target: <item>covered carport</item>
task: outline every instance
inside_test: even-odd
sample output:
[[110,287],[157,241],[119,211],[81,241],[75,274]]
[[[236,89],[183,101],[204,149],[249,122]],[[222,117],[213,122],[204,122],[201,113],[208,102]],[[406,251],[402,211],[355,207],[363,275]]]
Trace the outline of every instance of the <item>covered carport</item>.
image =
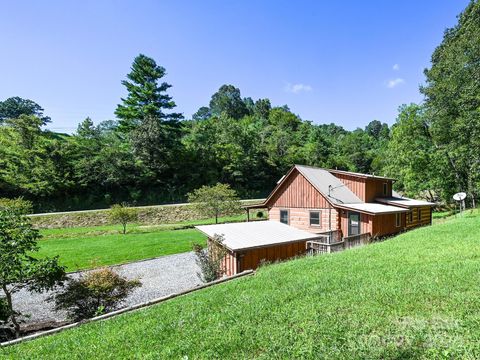
[[[223,260],[224,269],[227,276],[233,275],[249,269],[256,269],[262,261],[267,261],[271,262],[283,260],[304,254],[306,250],[306,241],[319,238],[320,235],[297,229],[282,223],[274,221],[257,221],[253,222],[248,222],[195,226],[208,237],[208,246],[210,251],[216,246],[224,247],[227,253]],[[224,240],[220,243],[217,240],[218,236]]]

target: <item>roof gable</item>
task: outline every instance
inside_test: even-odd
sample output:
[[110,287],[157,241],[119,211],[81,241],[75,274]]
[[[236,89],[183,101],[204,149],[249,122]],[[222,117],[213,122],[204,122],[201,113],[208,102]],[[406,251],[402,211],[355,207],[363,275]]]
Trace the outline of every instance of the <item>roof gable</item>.
[[348,203],[352,204],[357,203],[363,203],[363,201],[359,198],[341,181],[328,171],[324,169],[299,165],[295,165],[296,169],[331,203],[335,205]]
[[274,190],[270,194],[263,204],[267,205],[272,202],[282,189],[284,189],[284,185],[291,186],[289,182],[296,173],[300,174],[318,193],[331,205],[335,206],[335,205],[347,203],[362,203],[362,200],[357,197],[351,190],[333,175],[326,170],[323,169],[299,165],[294,165],[289,171],[278,183]]

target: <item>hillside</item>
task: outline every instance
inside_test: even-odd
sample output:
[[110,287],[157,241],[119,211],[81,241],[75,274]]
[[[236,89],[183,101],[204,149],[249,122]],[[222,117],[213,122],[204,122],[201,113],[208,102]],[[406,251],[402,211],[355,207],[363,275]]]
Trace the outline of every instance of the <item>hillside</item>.
[[111,320],[89,324],[52,336],[0,350],[0,355],[6,358],[65,358],[74,359],[115,358],[397,358],[423,357],[428,358],[478,358],[480,354],[480,234],[480,216],[471,214],[461,218],[446,220],[436,225],[415,230],[384,242],[336,254],[305,258],[261,268],[255,276],[241,279],[207,289],[140,311],[120,316]]

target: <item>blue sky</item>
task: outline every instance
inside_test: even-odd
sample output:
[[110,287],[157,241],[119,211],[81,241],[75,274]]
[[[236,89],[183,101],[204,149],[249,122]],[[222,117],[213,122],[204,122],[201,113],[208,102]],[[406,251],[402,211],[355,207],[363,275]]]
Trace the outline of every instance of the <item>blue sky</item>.
[[349,129],[363,127],[373,118],[393,124],[399,104],[422,101],[417,87],[424,81],[423,69],[428,66],[432,51],[441,41],[444,29],[456,24],[456,16],[468,4],[468,0],[338,1],[227,1],[6,1],[0,0],[0,101],[12,96],[29,98],[39,103],[52,118],[50,128],[71,133],[80,121],[89,116],[96,122],[114,118],[113,112],[125,91],[120,83],[128,72],[133,58],[140,53],[150,56],[167,69],[166,81],[173,85],[170,92],[177,104],[177,110],[189,118],[200,106],[207,105],[212,94],[224,83],[240,87],[243,97],[269,97],[274,105],[288,104],[292,110],[303,118],[318,123],[337,123]]

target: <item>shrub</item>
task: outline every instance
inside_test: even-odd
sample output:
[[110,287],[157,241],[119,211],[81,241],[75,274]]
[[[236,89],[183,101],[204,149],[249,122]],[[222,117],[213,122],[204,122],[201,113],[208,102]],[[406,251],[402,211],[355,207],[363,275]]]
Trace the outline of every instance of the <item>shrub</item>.
[[138,220],[138,210],[134,208],[129,207],[125,204],[117,204],[112,206],[109,215],[112,222],[116,223],[120,223],[123,227],[123,234],[126,234],[126,227],[129,222],[133,222]]
[[55,295],[55,306],[56,310],[66,310],[70,318],[76,321],[100,315],[113,310],[137,287],[141,286],[140,280],[129,280],[121,276],[114,271],[108,268],[103,268],[88,272],[77,279],[70,279],[67,285],[63,291]]
[[201,272],[197,273],[197,275],[203,282],[207,283],[220,278],[224,273],[223,259],[227,253],[224,247],[221,245],[224,240],[222,236],[216,236],[209,244],[208,248],[206,250],[201,244],[194,244],[193,248],[196,258],[196,262],[200,268]]
[[256,213],[256,217],[259,218],[259,219],[264,217],[264,213],[263,211],[259,211]]
[[24,215],[29,214],[33,212],[33,205],[31,201],[25,200],[21,197],[17,197],[19,198],[0,198],[0,209],[9,210],[14,212],[20,215]]

